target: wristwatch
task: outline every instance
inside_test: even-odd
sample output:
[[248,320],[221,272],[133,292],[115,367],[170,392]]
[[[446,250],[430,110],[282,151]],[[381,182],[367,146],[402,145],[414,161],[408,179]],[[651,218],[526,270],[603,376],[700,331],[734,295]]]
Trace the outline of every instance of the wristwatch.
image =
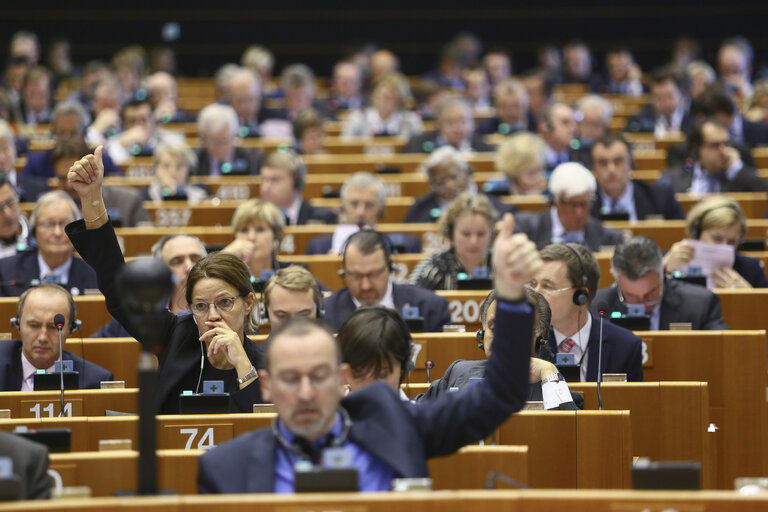
[[556,383],[565,380],[563,376],[559,373],[555,373],[548,376],[541,380],[541,384],[552,382]]
[[241,385],[246,382],[254,378],[258,377],[258,373],[254,366],[252,366],[249,372],[241,378],[237,378],[238,385]]

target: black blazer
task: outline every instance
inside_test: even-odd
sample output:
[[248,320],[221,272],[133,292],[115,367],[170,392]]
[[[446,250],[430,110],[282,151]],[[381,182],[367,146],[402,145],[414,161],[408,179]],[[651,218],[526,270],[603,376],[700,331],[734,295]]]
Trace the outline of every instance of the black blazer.
[[[452,453],[461,447],[486,437],[511,414],[522,407],[528,392],[528,360],[532,335],[533,314],[505,311],[502,302],[496,317],[495,332],[514,332],[520,335],[504,339],[499,336],[487,365],[484,382],[456,393],[447,393],[435,400],[426,400],[415,404],[401,400],[385,382],[376,382],[344,398],[340,404],[348,412],[352,422],[349,439],[371,455],[379,459],[392,469],[397,478],[428,477],[427,459]],[[276,450],[281,449],[271,430],[267,428],[244,434],[211,450],[200,457],[198,475],[198,489],[200,493],[274,492],[275,482]]]
[[[234,150],[232,170],[228,175],[252,175],[259,174],[262,162],[263,154],[250,151],[236,146]],[[198,163],[196,167],[190,169],[190,175],[199,176],[206,176],[210,175],[210,171],[211,161],[206,148],[200,148],[197,152]]]
[[[446,299],[420,287],[406,284],[393,284],[393,300],[396,310],[400,313],[406,304],[419,309],[420,316],[424,318],[424,332],[442,332],[442,327],[451,323],[451,317]],[[356,309],[351,294],[348,289],[344,288],[323,299],[323,306],[326,322],[337,331],[346,320]]]
[[[432,211],[436,209],[439,211],[439,201],[435,192],[431,192],[423,196],[416,198],[414,202],[409,209],[404,220],[405,223],[430,223],[435,222],[439,216],[433,218]],[[500,216],[507,212],[515,213],[519,210],[513,205],[509,205],[502,202],[497,196],[491,195],[486,195],[491,203],[498,212]]]
[[[198,331],[192,315],[175,315],[166,309],[161,315],[164,345],[159,354],[157,401],[157,410],[160,414],[178,412],[178,397],[185,388],[185,383],[192,382],[192,388],[199,377],[202,351]],[[139,332],[131,327],[116,288],[115,277],[125,264],[112,225],[108,223],[96,230],[86,230],[84,220],[79,220],[67,225],[67,233],[76,249],[95,270],[99,280],[99,288],[105,296],[107,308],[114,318],[121,324],[140,342],[144,342]],[[259,382],[253,382],[240,391],[235,380],[237,376],[235,370],[228,370],[231,381],[224,383],[230,393],[230,412],[252,412],[252,404],[262,402]],[[259,367],[259,349],[255,343],[246,338],[244,345],[246,353],[254,366]]]
[[762,262],[758,259],[736,253],[733,269],[741,275],[754,288],[764,288],[768,287],[768,282]]
[[[649,183],[638,180],[632,180],[633,186],[633,198],[638,220],[646,219],[650,215],[662,215],[666,220],[675,219],[685,219],[685,214],[675,197],[675,192],[668,183]],[[602,204],[603,196],[602,189],[598,187],[597,194],[591,213],[592,217],[600,220],[600,209]]]
[[[728,329],[722,317],[721,307],[717,295],[704,287],[673,279],[665,279],[659,326],[659,330],[668,330],[670,323],[691,323],[693,330],[721,330]],[[618,300],[618,287],[614,285],[598,291],[590,307],[593,315],[602,309],[608,313],[617,312],[626,313],[626,306]]]
[[[22,340],[0,341],[0,387],[0,391],[20,391],[23,378],[23,370],[21,362]],[[62,354],[63,359],[73,360],[74,370],[79,372],[78,378],[80,389],[99,389],[101,381],[110,381],[114,380],[112,373],[96,364],[89,362],[66,350]]]
[[[404,153],[430,153],[440,147],[438,140],[439,132],[435,131],[430,131],[415,135],[409,140],[402,151]],[[478,152],[488,152],[496,150],[495,146],[485,143],[482,135],[478,133],[474,133],[470,140],[471,150]]]
[[[757,175],[755,169],[745,165],[735,176],[733,180],[729,180],[722,176],[720,193],[727,192],[768,192],[768,185],[764,180]],[[673,188],[675,192],[687,192],[691,187],[693,176],[693,167],[685,165],[665,169],[659,181],[668,184]]]
[[[470,384],[470,378],[484,378],[487,360],[456,360],[450,365],[441,378],[433,381],[426,392],[418,397],[417,400],[425,399],[433,399],[447,392],[452,388],[462,389]],[[582,394],[570,390],[572,401],[563,403],[549,410],[584,410],[584,400]],[[529,383],[527,401],[543,401],[542,382]]]
[[[601,369],[602,373],[626,373],[628,381],[643,381],[641,339],[628,330],[613,324],[606,320],[603,326],[603,344]],[[600,328],[600,320],[593,315],[587,347],[588,354],[586,382],[596,382],[598,373],[597,368],[599,350]],[[545,359],[555,362],[555,355],[558,351],[554,335],[554,329],[549,329],[548,348],[550,353],[546,355]]]
[[302,201],[297,220],[297,225],[302,225],[315,223],[334,224],[337,222],[337,215],[330,210],[324,208],[312,206],[307,200]]
[[[389,233],[387,236],[394,253],[422,253],[422,248],[421,243],[417,237],[411,235],[399,234],[393,234]],[[306,255],[319,254],[327,254],[332,247],[333,235],[321,235],[309,239],[306,251]]]
[[768,144],[768,123],[748,121],[747,119],[742,118],[742,135],[745,143],[752,147]]
[[[18,253],[14,255],[0,260],[0,281],[4,283],[0,287],[0,296],[8,297],[19,296],[30,287],[32,280],[40,280],[40,269],[38,261],[38,250],[34,249]],[[73,296],[80,295],[87,289],[96,289],[98,284],[96,274],[81,258],[73,257],[66,287]],[[18,285],[9,284],[10,281],[17,281]]]
[[[537,214],[526,212],[520,212],[515,215],[515,232],[524,232],[540,249],[552,243],[552,224],[549,208]],[[584,231],[584,244],[591,252],[599,251],[601,246],[617,245],[623,241],[623,235],[615,230],[603,227],[600,221],[590,217]]]
[[[636,132],[654,133],[656,124],[656,112],[652,105],[645,105],[638,114],[630,116],[627,120],[624,132]],[[681,121],[680,131],[684,134],[689,135],[694,125],[694,119],[689,112],[685,112]]]
[[49,465],[48,449],[44,445],[7,432],[0,431],[0,457],[10,457],[13,467],[13,473],[18,476],[21,484],[20,495],[20,500],[47,499],[51,497],[51,479],[47,472]]

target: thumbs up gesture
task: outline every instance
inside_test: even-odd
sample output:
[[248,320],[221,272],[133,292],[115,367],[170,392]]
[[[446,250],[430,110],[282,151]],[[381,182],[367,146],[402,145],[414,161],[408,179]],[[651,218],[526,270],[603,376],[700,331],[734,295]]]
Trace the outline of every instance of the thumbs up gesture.
[[513,234],[514,224],[514,218],[511,213],[506,213],[501,222],[501,229],[494,243],[492,259],[495,273],[494,285],[500,298],[512,301],[517,301],[523,298],[523,288],[534,276],[542,264],[538,251],[534,243],[530,241],[524,233]]
[[86,155],[71,166],[68,172],[67,177],[70,188],[74,190],[78,195],[82,203],[100,199],[101,195],[101,189],[104,173],[104,167],[102,158],[103,146],[98,146],[93,154]]

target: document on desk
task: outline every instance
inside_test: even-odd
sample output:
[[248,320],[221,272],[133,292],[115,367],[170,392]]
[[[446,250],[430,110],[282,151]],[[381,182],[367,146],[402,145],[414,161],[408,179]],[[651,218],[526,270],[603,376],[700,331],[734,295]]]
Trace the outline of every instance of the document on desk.
[[688,269],[695,269],[700,270],[700,275],[707,277],[707,286],[710,290],[716,287],[712,281],[711,277],[713,270],[719,269],[724,267],[731,268],[735,260],[735,250],[733,246],[726,244],[712,244],[690,239],[684,240],[694,247],[694,256],[688,264]]

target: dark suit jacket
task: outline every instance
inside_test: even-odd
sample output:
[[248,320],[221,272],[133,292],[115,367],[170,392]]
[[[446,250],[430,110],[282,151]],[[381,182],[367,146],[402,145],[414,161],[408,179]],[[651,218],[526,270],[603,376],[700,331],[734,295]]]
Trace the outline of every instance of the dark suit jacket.
[[[23,375],[21,360],[22,340],[11,340],[9,341],[0,341],[0,387],[0,391],[17,391],[21,390]],[[79,388],[84,389],[100,389],[100,381],[110,381],[114,380],[112,373],[101,367],[65,350],[62,355],[64,360],[73,360],[74,370],[79,372]]]
[[[178,396],[184,389],[185,382],[192,382],[192,388],[200,373],[201,349],[198,330],[192,315],[176,315],[167,310],[158,314],[164,343],[159,354],[157,405],[158,413],[178,413]],[[67,225],[67,233],[76,249],[86,262],[93,267],[99,280],[99,288],[105,296],[107,308],[114,319],[127,328],[128,332],[140,342],[144,342],[142,332],[132,326],[117,291],[115,279],[125,263],[112,226],[109,222],[97,230],[86,230],[82,219]],[[241,390],[230,387],[230,412],[252,412],[252,404],[262,402],[259,382],[254,382]],[[259,350],[255,343],[246,338],[244,346],[248,356],[254,366],[259,367]]]
[[113,222],[119,221],[120,227],[133,227],[137,226],[139,222],[151,222],[152,220],[149,214],[144,207],[139,192],[135,189],[130,187],[112,186],[102,186],[102,193],[108,213]]
[[[404,220],[407,223],[431,223],[436,221],[439,216],[435,217],[432,216],[432,211],[436,209],[439,211],[439,201],[437,196],[433,191],[423,196],[416,198],[414,202],[409,209]],[[518,209],[514,206],[503,203],[497,196],[491,195],[486,195],[491,203],[498,212],[500,216],[507,212],[516,213]]]
[[[0,281],[5,282],[16,280],[19,284],[15,286],[10,284],[0,285],[0,296],[7,297],[20,296],[30,285],[31,281],[40,279],[40,270],[37,256],[39,252],[35,249],[17,253],[18,254],[0,260]],[[97,289],[97,281],[95,272],[81,259],[74,257],[71,265],[66,288],[74,295],[80,295],[87,289]],[[76,288],[75,294],[71,292]]]
[[[259,174],[262,162],[262,157],[261,153],[253,152],[243,148],[235,147],[234,152],[231,172],[226,175],[254,175]],[[190,176],[207,176],[211,174],[210,165],[211,167],[211,161],[206,148],[200,148],[197,152],[198,165],[190,170]]]
[[[717,295],[704,287],[673,279],[665,279],[661,309],[661,315],[659,325],[659,330],[669,330],[669,323],[691,323],[693,330],[719,330],[728,329],[722,317],[721,307]],[[619,301],[618,294],[618,289],[615,285],[598,291],[590,307],[593,315],[600,310],[606,311],[609,318],[611,312],[617,311],[626,314],[626,306]]]
[[[768,184],[756,174],[755,169],[745,165],[736,175],[733,180],[722,179],[720,192],[764,192],[768,191]],[[687,192],[691,187],[693,176],[693,166],[678,166],[664,170],[662,175],[659,181],[668,184],[673,188],[675,192]]]
[[[456,360],[450,365],[441,378],[433,381],[426,392],[417,399],[433,399],[455,387],[461,389],[468,386],[471,378],[484,378],[487,360]],[[571,390],[572,401],[563,403],[549,410],[584,410],[584,400],[582,394]],[[529,384],[527,401],[543,401],[542,382]]]
[[[549,208],[537,214],[526,212],[520,212],[515,215],[515,232],[524,232],[540,249],[552,243],[552,224]],[[584,231],[584,245],[592,251],[599,251],[601,246],[617,245],[623,241],[623,235],[615,230],[603,227],[600,221],[590,217]]]
[[768,282],[762,262],[758,259],[736,253],[733,268],[738,273],[755,288],[764,288],[768,287]]
[[[628,381],[643,381],[641,339],[628,330],[605,321],[603,327],[603,344],[601,369],[602,373],[626,373]],[[587,347],[588,352],[586,381],[593,382],[597,381],[598,372],[597,368],[598,362],[600,331],[600,320],[593,315]],[[554,363],[555,355],[558,351],[554,335],[554,330],[550,329],[548,342],[549,360]]]
[[[430,131],[415,135],[408,141],[402,152],[405,153],[430,153],[440,147],[438,140],[439,132],[435,131]],[[495,150],[495,146],[485,143],[482,135],[478,133],[474,133],[471,138],[470,143],[472,150],[478,152],[489,152]]]
[[47,472],[49,464],[48,449],[43,445],[7,432],[0,431],[0,457],[10,457],[13,464],[13,473],[18,476],[21,484],[20,500],[41,499],[47,499],[51,497],[51,479]]
[[[412,307],[418,307],[420,315],[424,320],[424,332],[442,332],[442,326],[452,323],[446,299],[420,287],[406,284],[393,284],[393,300],[396,310],[400,313],[406,304]],[[326,321],[336,332],[350,315],[354,312],[356,308],[349,290],[344,288],[323,299],[323,305]]]
[[96,332],[89,337],[98,338],[130,337],[133,336],[117,321],[113,317],[108,323],[104,325]]
[[[503,135],[509,135],[521,130],[520,128],[512,127],[508,125],[506,131],[502,126],[504,123],[497,117],[484,119],[477,123],[477,132],[484,135],[499,133]],[[535,133],[537,130],[537,122],[535,116],[529,112],[526,121],[526,126],[521,129]]]
[[[397,478],[428,477],[426,459],[449,454],[469,443],[482,439],[511,414],[521,408],[527,395],[528,365],[533,314],[506,311],[502,302],[496,317],[495,332],[517,332],[520,336],[498,341],[487,364],[484,382],[456,393],[447,393],[437,399],[422,401],[416,404],[404,401],[384,382],[376,382],[347,396],[341,403],[353,420],[348,439],[392,468]],[[198,476],[199,493],[274,492],[276,451],[280,448],[270,428],[247,433],[208,452],[200,457]]]
[[[638,180],[632,180],[633,186],[633,197],[638,220],[642,220],[651,215],[661,215],[666,219],[685,219],[685,213],[679,204],[676,200],[674,191],[668,183],[649,183]],[[594,202],[591,214],[596,219],[600,219],[600,209],[602,204],[603,198],[602,190],[598,187],[596,200]]]
[[768,144],[768,123],[748,121],[748,120],[742,118],[742,130],[743,142],[752,147]]
[[[656,124],[656,112],[652,105],[645,105],[638,114],[630,116],[627,120],[625,131],[630,132],[646,132],[654,133]],[[681,121],[680,131],[687,135],[691,132],[694,122],[694,118],[686,111]]]
[[337,222],[337,215],[333,212],[327,209],[313,206],[306,200],[302,201],[297,220],[297,225],[302,225],[315,223],[334,224]]
[[[47,150],[43,151],[30,153],[26,164],[21,173],[21,174],[45,179],[54,177],[55,173],[53,163],[50,159],[52,150]],[[124,173],[112,160],[104,151],[102,158],[103,158],[104,170],[105,175],[113,175],[122,176]]]
[[[399,234],[391,234],[387,234],[393,253],[422,253],[422,248],[421,243],[417,237],[411,235]],[[309,240],[307,245],[306,254],[327,254],[332,247],[333,235],[320,235]]]

